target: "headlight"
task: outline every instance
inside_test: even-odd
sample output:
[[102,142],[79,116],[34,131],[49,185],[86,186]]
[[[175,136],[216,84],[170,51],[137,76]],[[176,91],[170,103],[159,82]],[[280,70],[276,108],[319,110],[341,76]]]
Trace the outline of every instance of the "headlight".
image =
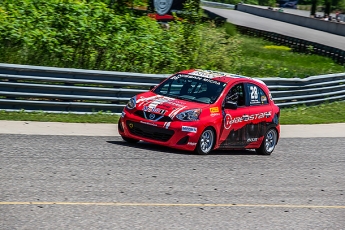
[[132,109],[135,108],[136,104],[136,96],[135,96],[133,97],[129,100],[129,101],[126,106],[128,109]]
[[195,121],[199,119],[199,115],[201,114],[201,109],[191,109],[193,110],[188,110],[180,113],[175,117],[182,121]]

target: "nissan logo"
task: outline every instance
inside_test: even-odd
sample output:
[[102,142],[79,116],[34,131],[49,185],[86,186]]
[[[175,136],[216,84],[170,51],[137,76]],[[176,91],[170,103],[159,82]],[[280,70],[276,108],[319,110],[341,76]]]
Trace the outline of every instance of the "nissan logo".
[[149,117],[152,121],[155,117],[155,114],[152,114],[152,112],[149,116]]

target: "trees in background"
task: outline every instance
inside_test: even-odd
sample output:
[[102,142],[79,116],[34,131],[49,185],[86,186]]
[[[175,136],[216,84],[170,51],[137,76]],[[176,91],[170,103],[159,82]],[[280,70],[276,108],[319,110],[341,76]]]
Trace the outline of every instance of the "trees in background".
[[[236,58],[238,49],[235,39],[227,36],[225,32],[206,24],[201,24],[198,20],[198,14],[192,1],[188,4],[192,13],[184,15],[186,20],[171,22],[169,29],[162,28],[155,20],[145,16],[137,16],[131,13],[125,6],[128,2],[122,1],[123,6],[117,5],[110,6],[111,1],[91,0],[51,0],[47,1],[27,0],[12,0],[0,3],[0,62],[21,64],[63,67],[151,73],[170,73],[184,69],[205,67],[206,68],[221,69],[226,65],[231,66],[232,60]],[[228,61],[215,62],[209,57],[220,58],[224,51],[229,57]],[[116,4],[120,4],[119,0]]]
[[317,6],[322,5],[324,6],[323,9],[324,14],[326,15],[330,15],[332,12],[337,11],[345,13],[345,0],[305,0],[300,3],[302,4],[311,5],[311,15],[315,15],[315,14],[317,10]]

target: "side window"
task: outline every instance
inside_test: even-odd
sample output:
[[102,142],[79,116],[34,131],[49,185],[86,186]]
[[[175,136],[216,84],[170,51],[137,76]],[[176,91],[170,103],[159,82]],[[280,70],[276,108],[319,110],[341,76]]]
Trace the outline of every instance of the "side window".
[[255,105],[268,104],[268,100],[267,96],[261,88],[253,84],[247,84],[247,89],[250,105]]
[[245,106],[245,102],[244,85],[241,83],[232,87],[228,93],[226,97],[226,100],[229,101],[229,100],[232,101],[237,102],[237,105],[240,106]]

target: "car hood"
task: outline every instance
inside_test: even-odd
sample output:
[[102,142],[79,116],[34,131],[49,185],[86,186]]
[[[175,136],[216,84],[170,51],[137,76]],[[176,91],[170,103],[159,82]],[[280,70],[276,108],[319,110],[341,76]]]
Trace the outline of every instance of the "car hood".
[[158,114],[171,117],[172,118],[181,112],[186,110],[200,108],[205,108],[211,105],[200,103],[187,101],[166,96],[158,95],[152,92],[148,92],[146,93],[140,94],[136,96],[136,109],[139,110],[150,113]]

